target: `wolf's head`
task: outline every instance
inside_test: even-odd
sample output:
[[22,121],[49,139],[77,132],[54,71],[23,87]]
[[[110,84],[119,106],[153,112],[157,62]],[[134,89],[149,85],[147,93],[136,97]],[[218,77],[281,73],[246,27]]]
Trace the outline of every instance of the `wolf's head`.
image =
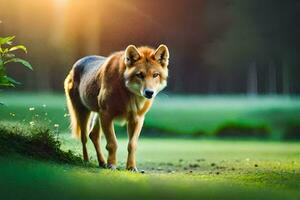
[[132,92],[137,95],[144,97],[148,99],[154,98],[160,91],[166,87],[167,83],[168,71],[169,57],[169,53],[168,49],[166,45],[160,45],[156,50],[148,47],[141,47],[137,48],[133,45],[129,45],[126,49],[124,55],[124,61],[126,68],[124,75],[126,87]]

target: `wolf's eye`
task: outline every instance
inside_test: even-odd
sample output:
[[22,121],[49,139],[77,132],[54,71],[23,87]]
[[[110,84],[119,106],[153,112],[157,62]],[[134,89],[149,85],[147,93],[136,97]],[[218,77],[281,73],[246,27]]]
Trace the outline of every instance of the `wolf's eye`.
[[142,72],[139,72],[135,75],[139,78],[142,79],[144,79],[145,76],[144,75]]
[[154,73],[153,76],[153,78],[155,78],[159,76],[161,74],[157,73]]

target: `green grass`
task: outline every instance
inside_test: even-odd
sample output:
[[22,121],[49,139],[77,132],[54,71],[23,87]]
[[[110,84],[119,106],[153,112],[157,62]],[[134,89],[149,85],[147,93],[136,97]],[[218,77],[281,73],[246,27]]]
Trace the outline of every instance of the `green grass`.
[[75,156],[74,153],[69,150],[65,151],[61,150],[61,142],[58,138],[58,135],[50,131],[47,127],[41,126],[37,124],[33,126],[26,125],[18,123],[10,122],[0,122],[0,155],[15,154],[19,154],[37,159],[42,159],[42,160],[59,162],[73,164],[83,164],[82,160],[79,156]]
[[[65,159],[59,156],[58,160],[48,157],[44,147],[56,150],[54,155],[72,150],[72,157],[81,156],[81,146],[79,141],[71,138],[69,134],[60,134],[58,140],[62,146],[53,141],[57,136],[47,132],[43,128],[33,129],[27,125],[22,125],[2,122],[1,127],[0,148],[2,154],[0,158],[0,191],[1,199],[132,199],[276,199],[300,199],[300,146],[298,142],[228,141],[214,140],[166,138],[162,139],[156,138],[140,138],[137,160],[139,168],[147,170],[145,174],[138,174],[125,171],[126,149],[127,140],[123,138],[119,140],[119,150],[118,155],[120,171],[113,171],[95,168],[96,164],[95,152],[89,140],[88,147],[91,159],[91,165],[84,166],[73,162],[66,164]],[[22,146],[29,141],[42,143],[35,146]],[[38,135],[43,135],[43,142],[39,139]],[[16,141],[16,136],[20,137]]]
[[[300,97],[266,96],[254,98],[243,96],[187,96],[161,95],[156,100],[153,107],[146,117],[144,128],[144,133],[154,134],[159,133],[167,135],[199,135],[210,136],[223,135],[229,131],[229,135],[237,134],[239,137],[246,136],[257,136],[261,135],[266,138],[277,139],[285,139],[300,138]],[[67,131],[69,123],[66,109],[64,96],[61,94],[38,94],[22,93],[20,94],[12,93],[1,94],[0,99],[6,106],[1,106],[0,119],[15,121],[24,121],[26,124],[37,120],[46,124],[51,127],[58,123],[60,131]]]
[[1,195],[2,199],[107,199],[201,199],[299,199],[300,195],[299,190],[299,174],[295,175],[287,173],[270,172],[264,173],[260,171],[243,174],[239,173],[235,174],[205,175],[197,174],[133,174],[125,171],[113,172],[106,170],[87,169],[80,167],[72,167],[65,165],[60,165],[25,159],[16,157],[15,159],[0,158],[0,164],[1,176],[0,174]]

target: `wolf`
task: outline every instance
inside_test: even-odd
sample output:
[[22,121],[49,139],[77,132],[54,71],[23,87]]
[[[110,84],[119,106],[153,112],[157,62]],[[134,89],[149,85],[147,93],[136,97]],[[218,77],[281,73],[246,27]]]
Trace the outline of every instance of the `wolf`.
[[[128,170],[137,172],[136,159],[135,153],[136,153],[138,139],[144,122],[145,115],[150,109],[157,94],[167,86],[169,58],[169,51],[167,46],[162,44],[156,49],[151,48],[146,46],[138,47],[130,45],[123,51],[116,52],[107,57],[97,56],[91,56],[83,57],[75,63],[64,81],[64,86],[68,109],[70,116],[72,135],[77,138],[81,139],[83,155],[84,161],[88,162],[89,158],[86,145],[89,136],[94,146],[96,151],[98,162],[100,167],[108,168],[113,170],[117,168],[117,161],[116,154],[118,146],[116,135],[114,129],[114,123],[121,120],[127,124],[128,142],[127,148],[128,152],[126,168]],[[107,142],[106,147],[108,153],[107,162],[100,147],[100,137],[103,132]]]

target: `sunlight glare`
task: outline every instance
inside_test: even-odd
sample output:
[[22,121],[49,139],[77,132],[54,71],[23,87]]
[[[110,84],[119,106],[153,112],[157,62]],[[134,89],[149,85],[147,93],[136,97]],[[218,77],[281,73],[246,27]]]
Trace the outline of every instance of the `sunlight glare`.
[[66,6],[69,1],[70,0],[53,0],[55,5],[56,6],[62,8]]

